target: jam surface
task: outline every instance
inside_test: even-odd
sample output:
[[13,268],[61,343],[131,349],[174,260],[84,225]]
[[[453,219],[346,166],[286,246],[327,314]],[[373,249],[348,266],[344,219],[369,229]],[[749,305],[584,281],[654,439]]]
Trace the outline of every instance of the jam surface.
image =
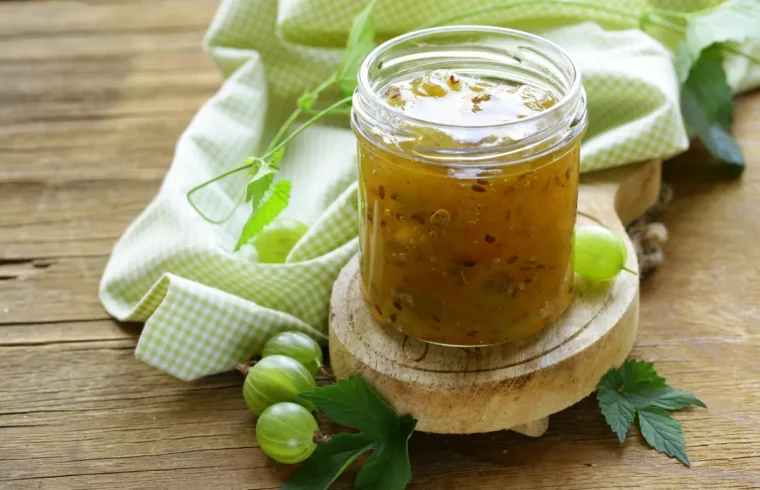
[[458,126],[483,126],[505,123],[540,113],[554,105],[556,101],[550,93],[529,85],[520,85],[507,82],[486,80],[442,70],[435,70],[424,75],[408,80],[395,83],[388,87],[383,94],[388,104],[401,110],[408,115],[431,123]]
[[411,125],[404,131],[413,137],[378,145],[358,131],[360,166],[361,272],[363,297],[376,318],[414,338],[443,344],[464,346],[498,344],[531,335],[556,319],[568,307],[573,290],[572,239],[576,210],[581,137],[550,152],[536,150],[536,155],[516,161],[507,157],[483,163],[464,161],[431,162],[415,155],[416,148],[474,149],[521,138],[521,134],[505,134],[488,127],[529,117],[545,111],[557,102],[551,93],[532,86],[437,70],[386,86],[380,94],[387,104],[415,120],[432,123]]

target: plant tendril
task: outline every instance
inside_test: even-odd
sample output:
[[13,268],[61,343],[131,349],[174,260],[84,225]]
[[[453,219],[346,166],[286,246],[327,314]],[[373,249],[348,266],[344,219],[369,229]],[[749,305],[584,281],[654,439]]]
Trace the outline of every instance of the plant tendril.
[[186,196],[189,203],[192,208],[206,221],[213,224],[222,224],[234,214],[234,210],[240,202],[238,202],[229,214],[222,220],[215,220],[206,216],[192,200],[192,195],[198,191],[210,185],[235,173],[251,168],[252,164],[247,162],[246,164],[239,166],[216,176],[194,187],[187,192]]
[[292,124],[299,118],[303,111],[301,107],[297,107],[294,111],[280,128],[269,144],[264,153],[270,152],[271,150],[280,140],[287,132]]
[[319,112],[306,122],[291,133],[283,140],[270,150],[261,158],[265,160],[270,157],[275,153],[286,145],[293,139],[318,120],[327,115],[333,110],[351,102],[353,96],[349,96],[340,100],[337,102]]
[[[281,141],[275,144],[276,141],[282,138],[292,124],[303,111],[299,108],[291,115],[275,137],[266,152],[261,158],[254,159],[258,161],[265,161],[272,157],[275,153],[289,143],[293,139],[318,120],[327,115],[332,111],[351,102],[352,97],[346,97],[317,113],[310,119],[291,133]],[[235,173],[252,168],[254,164],[252,161],[218,175],[213,178],[198,185],[191,189],[187,194],[188,201],[193,209],[206,221],[213,224],[222,224],[232,217],[236,208],[242,203],[241,197],[236,198],[235,204],[231,210],[223,219],[214,219],[207,216],[192,200],[192,195],[198,191],[214,183]],[[241,194],[245,196],[245,188]]]

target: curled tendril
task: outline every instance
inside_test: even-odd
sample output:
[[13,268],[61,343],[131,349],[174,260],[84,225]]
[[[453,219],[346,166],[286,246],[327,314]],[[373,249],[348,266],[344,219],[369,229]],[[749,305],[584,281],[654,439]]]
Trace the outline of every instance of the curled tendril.
[[244,187],[235,201],[235,203],[230,212],[221,219],[214,219],[207,216],[193,201],[192,197],[195,193],[208,186],[222,179],[234,174],[252,167],[252,163],[245,163],[247,164],[235,168],[216,176],[215,177],[196,186],[187,192],[187,200],[191,207],[206,221],[213,224],[222,224],[231,218],[235,210],[241,204],[243,199],[245,196],[245,189]]
[[230,211],[222,219],[214,219],[206,215],[193,200],[192,196],[200,190],[233,174],[254,168],[258,162],[259,166],[269,160],[284,149],[289,142],[318,120],[328,115],[334,114],[351,103],[352,97],[346,97],[318,112],[314,116],[283,139],[279,141],[293,123],[302,112],[300,108],[295,111],[282,127],[266,152],[262,157],[251,157],[247,159],[246,163],[216,176],[194,187],[187,192],[187,199],[191,207],[206,221],[213,224],[222,224],[231,218],[238,206],[242,203],[246,193],[245,187],[240,193]]

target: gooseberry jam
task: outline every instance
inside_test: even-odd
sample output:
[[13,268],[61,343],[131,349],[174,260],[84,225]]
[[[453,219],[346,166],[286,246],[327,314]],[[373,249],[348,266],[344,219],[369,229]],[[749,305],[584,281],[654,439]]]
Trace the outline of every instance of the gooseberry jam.
[[[565,84],[525,75],[529,64],[518,74],[513,63],[494,67],[494,52],[505,52],[513,59],[513,44],[500,45],[492,41],[522,39],[559,50],[545,41],[516,31],[487,28],[450,28],[413,33],[407,50],[415,54],[441,40],[442,54],[404,60],[404,39],[382,46],[365,61],[354,103],[353,123],[359,147],[361,281],[363,297],[376,319],[417,339],[449,345],[470,346],[503,343],[533,334],[556,319],[571,303],[573,286],[573,231],[576,213],[581,138],[585,125],[585,105],[582,96],[568,109],[567,98],[576,87],[571,75],[577,76],[571,63]],[[469,58],[452,56],[461,29],[475,29],[484,36],[480,45],[466,34]],[[490,54],[478,64],[478,54]],[[445,33],[454,29],[454,40]]]

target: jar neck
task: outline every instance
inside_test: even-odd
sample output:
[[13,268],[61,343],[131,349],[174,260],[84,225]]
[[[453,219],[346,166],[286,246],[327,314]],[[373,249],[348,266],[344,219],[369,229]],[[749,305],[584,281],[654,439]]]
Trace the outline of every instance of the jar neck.
[[[450,165],[486,165],[491,163],[502,165],[507,161],[516,163],[555,151],[580,136],[586,127],[586,104],[578,70],[564,51],[552,43],[537,36],[510,29],[480,26],[452,26],[418,31],[393,39],[378,47],[366,58],[359,71],[358,86],[353,99],[352,123],[356,131],[373,143],[390,151],[431,163]],[[551,108],[524,118],[493,125],[454,125],[416,118],[387,103],[383,95],[388,86],[437,69],[447,70],[481,78],[535,86],[550,93],[558,101]],[[433,131],[444,133],[462,143],[449,148],[425,144],[418,136]]]

